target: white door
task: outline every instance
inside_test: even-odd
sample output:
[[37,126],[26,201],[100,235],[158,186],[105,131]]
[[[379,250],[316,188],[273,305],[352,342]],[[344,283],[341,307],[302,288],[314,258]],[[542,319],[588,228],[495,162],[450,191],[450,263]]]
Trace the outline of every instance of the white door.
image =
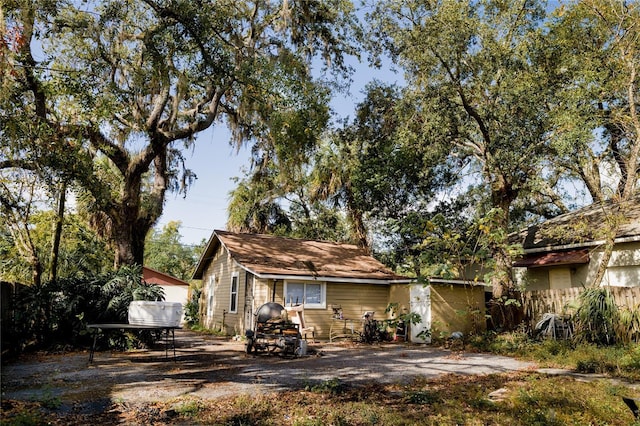
[[209,278],[208,284],[207,311],[207,316],[208,320],[212,319],[214,315],[215,293],[215,288],[216,276],[212,274]]
[[414,284],[410,286],[410,312],[420,315],[421,320],[419,323],[410,325],[410,341],[416,343],[431,343],[431,336],[424,338],[418,335],[422,332],[431,329],[431,310],[430,287],[422,284]]

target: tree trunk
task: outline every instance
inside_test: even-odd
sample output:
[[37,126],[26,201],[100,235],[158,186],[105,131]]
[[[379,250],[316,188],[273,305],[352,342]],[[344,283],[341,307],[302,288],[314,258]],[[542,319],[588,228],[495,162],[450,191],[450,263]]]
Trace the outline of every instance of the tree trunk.
[[130,167],[131,172],[124,177],[125,184],[121,202],[109,213],[113,223],[112,237],[116,248],[114,265],[116,269],[123,265],[143,265],[144,257],[145,240],[146,236],[163,212],[164,196],[168,183],[166,166],[167,160],[166,147],[168,143],[164,140],[153,160],[154,164],[154,177],[151,191],[144,197],[142,193],[142,182],[144,170],[142,168]]
[[495,263],[494,270],[491,280],[493,296],[496,300],[505,297],[509,298],[513,295],[515,288],[512,272],[512,259],[508,252],[508,236],[510,208],[516,195],[502,175],[494,180],[492,187],[492,204],[496,211],[489,235],[490,243],[489,247]]
[[141,177],[137,177],[127,176],[122,202],[112,211],[110,215],[113,222],[112,235],[115,246],[115,255],[114,266],[117,270],[120,266],[127,265],[142,265],[144,256],[144,239],[151,226],[141,215]]
[[64,218],[64,214],[66,197],[66,191],[67,187],[66,182],[63,181],[60,185],[60,189],[59,196],[57,213],[54,225],[54,230],[51,254],[50,273],[49,277],[50,281],[55,281],[57,278],[57,273],[60,243]]
[[601,286],[614,250],[615,244],[615,240],[621,225],[627,220],[624,210],[620,209],[627,203],[628,199],[620,199],[620,197],[614,197],[611,211],[605,211],[605,223],[604,223],[606,235],[602,255],[599,262],[596,274],[591,284],[592,287],[597,287]]
[[[116,248],[114,266],[117,270],[120,266],[127,265],[143,265],[144,257],[144,241],[147,233],[152,226],[136,226],[137,221],[134,217],[130,217],[131,222],[120,225],[114,231],[113,236]],[[124,216],[122,219],[127,220]]]
[[512,259],[508,249],[509,244],[508,239],[509,212],[512,203],[516,197],[517,191],[512,189],[503,176],[499,176],[492,184],[492,202],[495,212],[490,228],[489,245],[494,262],[494,269],[491,279],[493,298],[490,305],[490,314],[495,328],[505,330],[513,330],[521,320],[521,311],[516,294],[512,271]]

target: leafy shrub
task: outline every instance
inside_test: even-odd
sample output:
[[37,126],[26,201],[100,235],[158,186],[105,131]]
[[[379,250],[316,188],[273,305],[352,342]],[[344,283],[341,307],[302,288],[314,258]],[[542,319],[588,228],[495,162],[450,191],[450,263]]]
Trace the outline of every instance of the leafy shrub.
[[616,325],[616,335],[619,341],[624,344],[635,343],[640,343],[640,306],[637,306],[632,309],[626,308],[619,310],[619,319]]
[[606,287],[599,287],[597,288],[586,288],[580,295],[578,301],[579,305],[575,317],[576,333],[575,335],[578,341],[592,343],[609,345],[615,343],[616,338],[616,334],[614,326],[617,322],[619,318],[619,314],[617,306],[611,293]]
[[120,322],[126,322],[128,315],[128,307],[131,302],[140,300],[157,301],[164,300],[164,294],[162,288],[156,285],[147,283],[142,280],[142,270],[140,266],[123,266],[110,277],[103,286],[102,289],[104,300],[108,301],[107,308],[107,312],[115,316],[116,320]]
[[200,320],[199,304],[202,291],[202,289],[196,288],[192,288],[191,297],[184,307],[185,320],[188,325],[192,325],[199,324]]
[[576,367],[576,371],[580,373],[585,373],[589,374],[596,373],[602,373],[603,367],[601,363],[597,360],[593,359],[589,359],[587,360],[578,360]]
[[631,346],[629,350],[628,350],[620,356],[620,366],[622,370],[626,373],[625,375],[636,381],[640,381],[640,344],[636,344]]
[[30,348],[36,349],[87,345],[90,340],[86,328],[88,323],[127,323],[128,304],[134,300],[161,300],[165,297],[160,286],[145,283],[142,279],[142,269],[138,266],[123,267],[116,271],[97,275],[93,277],[69,278],[21,288],[17,293],[13,301],[13,314],[10,340],[12,349],[17,352]]

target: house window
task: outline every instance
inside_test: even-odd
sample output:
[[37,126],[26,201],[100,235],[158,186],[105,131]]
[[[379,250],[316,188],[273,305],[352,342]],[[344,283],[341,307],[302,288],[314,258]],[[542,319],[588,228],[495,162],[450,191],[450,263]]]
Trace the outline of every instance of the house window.
[[231,284],[231,291],[230,296],[231,298],[230,303],[230,307],[229,312],[232,313],[236,313],[237,311],[238,297],[238,274],[237,272],[233,274]]
[[285,305],[295,305],[304,304],[304,308],[326,308],[326,283],[305,283],[285,282]]
[[212,318],[214,313],[214,288],[216,279],[215,275],[210,275],[208,281],[208,295],[207,312],[207,316],[208,318]]

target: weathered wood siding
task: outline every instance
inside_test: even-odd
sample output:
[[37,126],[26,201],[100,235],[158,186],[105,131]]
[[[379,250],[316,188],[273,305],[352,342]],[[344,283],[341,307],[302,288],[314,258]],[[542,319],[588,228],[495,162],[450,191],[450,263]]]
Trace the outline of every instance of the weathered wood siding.
[[[211,262],[207,267],[203,275],[203,296],[201,300],[201,321],[204,327],[222,331],[229,335],[244,334],[244,308],[246,271],[233,261],[224,247],[220,245]],[[237,273],[238,279],[238,298],[235,313],[230,312],[231,302],[231,292],[232,276]],[[215,276],[212,316],[208,315],[208,307],[210,292],[210,276]]]
[[[573,306],[584,288],[570,288],[568,289],[553,290],[531,291],[523,292],[521,296],[523,305],[524,313],[529,323],[535,325],[536,322],[540,320],[545,313],[570,314],[574,312]],[[640,305],[640,287],[609,287],[610,290],[618,306],[630,309],[637,309]]]
[[273,301],[284,306],[283,297],[284,285],[282,280],[276,280],[276,286],[275,299],[273,296],[273,290],[274,280],[270,279],[256,279],[256,283],[254,291],[254,312],[265,303]]
[[437,284],[431,283],[431,309],[432,335],[439,338],[439,334],[444,334],[448,335],[455,331],[460,331],[466,334],[473,332],[478,332],[486,329],[485,312],[485,289],[481,286],[442,284]]

